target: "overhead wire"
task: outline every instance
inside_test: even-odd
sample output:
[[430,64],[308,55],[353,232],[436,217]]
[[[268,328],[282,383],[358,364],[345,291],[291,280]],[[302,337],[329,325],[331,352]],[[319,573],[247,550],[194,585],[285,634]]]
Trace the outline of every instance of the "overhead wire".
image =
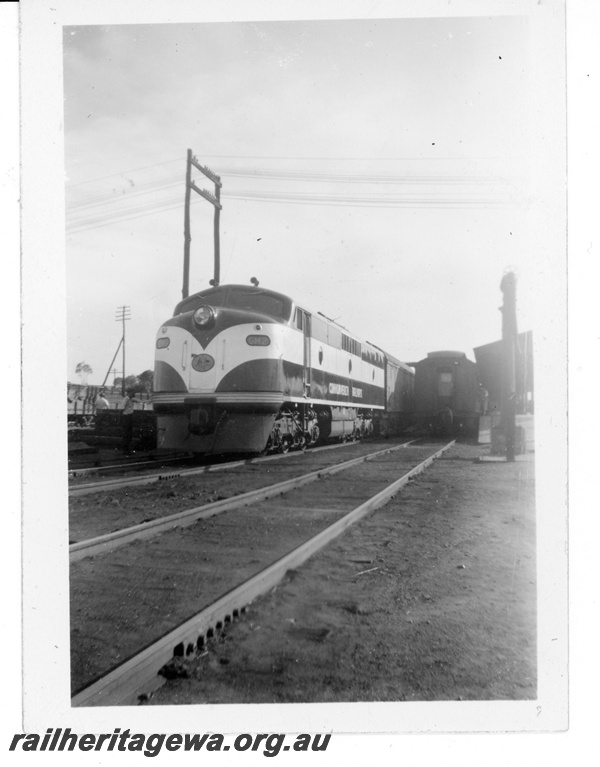
[[88,179],[78,182],[66,184],[68,188],[70,188],[87,184],[94,183],[97,181],[115,177],[121,177],[125,174],[130,174],[139,171],[177,162],[181,162],[181,158],[178,158],[169,160],[149,165],[123,171],[91,179]]
[[[444,207],[453,208],[476,207],[496,207],[508,205],[508,201],[472,197],[460,198],[441,198],[408,196],[404,197],[393,196],[367,197],[333,196],[275,194],[242,191],[232,192],[221,195],[221,200],[229,199],[242,200],[250,202],[265,202],[312,205],[341,205],[353,207],[373,208],[414,207]],[[101,214],[68,222],[67,228],[70,233],[99,226],[112,224],[181,207],[182,203],[181,195],[157,202],[126,208],[110,214]],[[199,204],[201,200],[193,199],[192,204]]]
[[[361,162],[369,161],[378,162],[388,162],[409,161],[413,162],[448,161],[458,161],[463,162],[462,158],[450,157],[343,157],[322,156],[318,157],[300,156],[230,155],[218,155],[202,154],[208,159],[253,160],[275,161],[286,160],[304,162],[302,161]],[[123,177],[139,171],[147,170],[164,165],[179,163],[185,164],[185,160],[181,157],[156,163],[125,170],[103,176],[67,184],[67,189],[93,183],[111,178]],[[485,162],[496,161],[500,158],[469,158],[469,162]]]
[[[419,186],[431,184],[440,185],[492,185],[496,182],[492,179],[487,179],[479,177],[439,177],[435,176],[419,177],[401,176],[403,177],[364,175],[366,176],[345,176],[338,174],[320,174],[266,173],[253,172],[249,173],[227,169],[222,172],[222,177],[254,178],[264,180],[294,180],[325,183],[340,182],[355,184],[382,184],[391,185],[405,184]],[[180,176],[174,176],[161,180],[134,184],[131,188],[120,190],[114,190],[110,192],[84,198],[67,203],[67,212],[78,212],[85,208],[93,207],[103,203],[127,202],[132,198],[175,187],[183,182]]]
[[[425,208],[429,207],[455,209],[467,207],[480,208],[505,206],[507,202],[474,198],[454,199],[414,197],[400,198],[366,198],[335,196],[268,195],[263,193],[239,192],[231,192],[220,198],[242,200],[249,202],[264,202],[273,203],[372,208],[397,208],[402,207]],[[183,207],[179,196],[156,204],[149,203],[145,205],[127,209],[109,216],[104,215],[74,222],[67,228],[70,235],[98,227],[121,223],[142,217]],[[192,205],[200,204],[201,200],[193,199]]]
[[67,209],[77,209],[97,205],[104,202],[115,202],[144,194],[148,194],[163,189],[175,186],[182,183],[182,177],[179,175],[157,181],[145,182],[135,184],[129,188],[118,190],[114,189],[108,192],[83,198],[67,203]]
[[[429,183],[450,184],[476,183],[489,184],[498,180],[491,177],[476,176],[438,175],[429,174],[423,175],[412,175],[349,173],[320,173],[287,169],[250,169],[231,167],[224,167],[218,172],[220,177],[228,176],[267,179],[299,180],[323,182],[368,183],[406,183],[425,184]],[[183,178],[183,173],[170,176],[164,179],[144,182],[133,182],[128,177],[130,173],[122,173],[121,178],[129,181],[132,189],[149,188],[177,182]],[[90,197],[82,198],[82,202],[117,194],[117,189]],[[72,187],[67,184],[67,190]]]
[[[130,184],[126,187],[84,197],[67,203],[67,230],[72,233],[169,210],[181,206],[183,194],[146,202],[139,205],[128,205],[144,195],[154,195],[183,184],[183,174],[170,175],[163,178],[139,182],[128,177],[133,173],[126,170],[119,176]],[[418,193],[412,192],[353,195],[329,193],[246,190],[232,190],[222,189],[222,198],[295,204],[330,205],[341,205],[362,207],[439,206],[456,207],[506,204],[509,200],[492,196],[487,198],[469,196],[434,196],[427,192]],[[319,183],[377,185],[468,187],[488,188],[495,186],[507,186],[506,181],[494,177],[426,174],[414,175],[403,175],[368,173],[331,173],[282,169],[266,169],[225,167],[220,170],[220,178],[234,177],[270,181],[288,181],[304,183]],[[139,169],[146,170],[173,162],[167,161]],[[97,180],[113,178],[114,174]],[[94,216],[94,207],[99,210]]]

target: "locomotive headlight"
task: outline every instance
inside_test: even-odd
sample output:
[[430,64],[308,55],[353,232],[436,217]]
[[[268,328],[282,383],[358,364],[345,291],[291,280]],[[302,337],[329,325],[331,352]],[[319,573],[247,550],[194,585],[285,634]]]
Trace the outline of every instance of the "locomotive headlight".
[[160,337],[162,338],[158,338],[156,344],[156,348],[160,349],[162,348],[166,348],[169,346],[170,340],[168,337]]
[[206,328],[214,322],[214,316],[215,318],[214,310],[209,306],[201,306],[195,311],[193,315],[193,319],[196,325]]
[[250,335],[246,337],[246,343],[251,346],[266,346],[270,345],[271,341],[270,336],[260,335]]

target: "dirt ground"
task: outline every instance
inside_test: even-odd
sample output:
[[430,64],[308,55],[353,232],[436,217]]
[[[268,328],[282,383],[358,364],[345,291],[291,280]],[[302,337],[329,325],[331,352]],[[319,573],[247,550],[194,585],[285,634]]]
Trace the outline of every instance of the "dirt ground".
[[481,446],[457,445],[386,505],[358,523],[288,577],[270,594],[254,602],[244,616],[226,628],[200,655],[172,665],[171,679],[151,697],[150,704],[468,700],[519,700],[536,698],[536,620],[534,462],[531,454],[514,463],[476,461],[490,449]]
[[[158,536],[72,563],[70,592],[71,626],[71,679],[74,692],[111,667],[124,661],[147,643],[154,641],[234,587],[304,542],[386,486],[438,449],[439,444],[389,450],[369,462],[297,489],[290,493],[201,520],[188,527],[177,527]],[[263,486],[291,474],[302,474],[316,465],[339,463],[341,454],[347,458],[349,452],[340,450],[250,467],[254,473],[248,474],[245,467],[220,477],[201,475],[193,480],[177,481],[171,490],[160,486],[151,507],[147,487],[121,491],[122,503],[114,508],[108,497],[98,506],[93,496],[84,496],[88,504],[73,515],[80,529],[84,518],[88,526],[108,523],[120,510],[121,524],[130,522],[132,514],[159,512],[167,501],[189,503],[189,493],[197,497],[217,486],[225,497],[253,482]]]

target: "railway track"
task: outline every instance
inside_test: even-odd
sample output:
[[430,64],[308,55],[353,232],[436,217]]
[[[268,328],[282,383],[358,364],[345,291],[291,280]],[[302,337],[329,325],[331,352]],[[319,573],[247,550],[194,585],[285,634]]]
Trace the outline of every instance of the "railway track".
[[201,509],[187,510],[167,521],[167,528],[149,527],[135,532],[154,536],[150,539],[130,538],[132,545],[103,555],[78,560],[72,548],[71,585],[73,706],[131,704],[163,682],[157,672],[175,656],[189,655],[202,647],[209,637],[239,615],[258,596],[271,590],[289,570],[299,565],[353,523],[380,506],[454,443],[441,447],[400,445],[332,467],[295,478],[295,484],[287,488],[286,503],[281,504],[281,482],[260,491],[268,494],[248,507],[248,499],[239,499],[236,512],[205,523]]
[[[411,443],[404,443],[400,445],[371,453],[328,467],[318,469],[308,473],[239,495],[182,511],[86,540],[70,544],[69,549],[70,561],[73,562],[88,556],[94,556],[140,540],[147,539],[173,529],[189,526],[202,519],[250,505],[254,503],[285,494],[328,476],[332,476],[375,458],[406,447]],[[245,462],[237,462],[228,468],[245,465]]]
[[137,471],[165,464],[189,461],[190,457],[180,453],[175,455],[167,455],[158,457],[133,459],[125,460],[124,459],[118,460],[111,459],[108,463],[89,467],[73,468],[68,471],[68,476],[70,480],[75,480],[92,475],[97,475],[106,472],[110,472]]
[[[115,477],[95,482],[82,483],[69,487],[69,497],[77,497],[93,493],[146,485],[163,482],[173,479],[229,470],[244,466],[253,465],[286,458],[292,458],[300,454],[296,452],[288,452],[237,460],[213,463],[206,465],[187,468],[177,468],[173,470],[164,470],[154,471],[138,476]],[[156,461],[146,461],[126,466],[112,467],[124,470],[150,468],[156,467]],[[342,443],[311,448],[310,453],[313,454],[322,451],[348,447],[357,443]],[[175,462],[184,460],[180,457],[167,460]]]

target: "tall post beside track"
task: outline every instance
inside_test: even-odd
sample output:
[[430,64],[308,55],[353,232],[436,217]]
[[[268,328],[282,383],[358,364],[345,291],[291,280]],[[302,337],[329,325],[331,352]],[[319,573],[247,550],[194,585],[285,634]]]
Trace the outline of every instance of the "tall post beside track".
[[126,375],[125,352],[125,322],[131,319],[130,306],[122,306],[117,308],[117,312],[115,320],[122,322],[122,337],[121,341],[122,347],[122,383],[121,387],[123,396],[125,396],[125,379]]
[[190,208],[191,186],[191,171],[192,149],[187,149],[186,180],[185,203],[184,210],[184,256],[183,279],[182,298],[187,298],[189,294],[189,282],[190,250],[191,237],[190,228]]
[[221,208],[220,199],[220,192],[221,184],[215,184],[215,196],[217,203],[214,207],[214,284],[217,285],[220,283],[220,212]]
[[[222,208],[220,200],[220,191],[222,184],[220,177],[211,171],[208,167],[200,165],[197,160],[192,154],[192,150],[188,148],[187,159],[185,207],[184,216],[184,267],[182,297],[187,298],[189,293],[190,245],[191,241],[190,224],[190,200],[191,190],[193,190],[213,205],[215,210],[214,217],[214,277],[210,284],[217,286],[220,282],[220,212]],[[215,184],[215,194],[199,188],[191,179],[192,165]]]
[[503,380],[502,393],[502,425],[506,443],[506,461],[515,461],[516,388],[516,359],[517,337],[516,302],[516,277],[514,272],[507,272],[502,279],[500,287],[504,297],[502,309],[502,320]]

